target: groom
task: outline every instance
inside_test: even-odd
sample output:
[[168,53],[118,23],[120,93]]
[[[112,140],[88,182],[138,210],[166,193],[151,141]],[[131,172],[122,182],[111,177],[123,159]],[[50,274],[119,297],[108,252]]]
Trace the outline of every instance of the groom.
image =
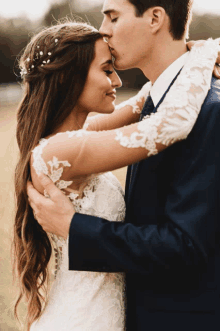
[[[126,200],[127,210],[125,223],[110,222],[96,217],[74,213],[72,204],[51,182],[47,177],[42,176],[42,183],[51,196],[51,200],[44,198],[29,184],[28,191],[30,202],[36,214],[36,218],[45,230],[65,237],[69,234],[69,270],[79,270],[109,272],[126,272],[126,294],[127,298],[126,327],[127,331],[158,331],[166,329],[170,331],[219,330],[220,320],[220,81],[213,78],[211,89],[204,103],[195,126],[187,139],[174,145],[157,155],[129,167],[126,184]],[[123,70],[136,67],[141,69],[153,84],[148,100],[143,110],[143,115],[155,112],[178,75],[188,56],[185,41],[191,13],[191,0],[105,0],[103,8],[104,18],[100,31],[107,39],[115,60],[115,68]]]

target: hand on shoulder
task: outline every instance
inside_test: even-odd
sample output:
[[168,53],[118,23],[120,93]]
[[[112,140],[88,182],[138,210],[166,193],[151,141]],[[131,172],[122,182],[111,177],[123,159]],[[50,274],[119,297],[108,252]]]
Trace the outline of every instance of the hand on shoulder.
[[44,188],[50,197],[49,199],[45,197],[36,190],[33,186],[31,182],[27,182],[27,192],[29,199],[30,206],[32,207],[35,218],[45,231],[62,237],[65,239],[68,237],[69,229],[71,222],[73,215],[74,217],[75,211],[73,205],[70,201],[55,185],[46,175],[40,173],[39,178],[40,183]]

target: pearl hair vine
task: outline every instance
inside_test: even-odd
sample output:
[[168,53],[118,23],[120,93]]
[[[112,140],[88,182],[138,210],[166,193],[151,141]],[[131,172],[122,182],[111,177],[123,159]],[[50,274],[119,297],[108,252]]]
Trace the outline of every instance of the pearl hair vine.
[[[40,52],[35,53],[35,57],[32,63],[31,60],[29,57],[24,61],[27,63],[27,67],[26,65],[21,69],[20,74],[21,78],[24,78],[25,76],[26,75],[32,71],[38,66],[40,65],[42,67],[50,63],[51,61],[50,56],[51,58],[52,52],[47,52],[47,54],[42,51],[38,51]],[[34,65],[33,63],[39,60],[39,58],[45,56],[43,55],[47,55],[47,56],[40,64]],[[58,40],[56,37],[55,42],[55,47],[58,43]],[[40,47],[41,46],[37,45],[37,49],[40,49]]]

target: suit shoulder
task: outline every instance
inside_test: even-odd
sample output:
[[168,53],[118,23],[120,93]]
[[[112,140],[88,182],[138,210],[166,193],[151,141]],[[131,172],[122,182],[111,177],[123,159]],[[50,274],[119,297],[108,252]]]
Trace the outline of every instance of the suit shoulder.
[[220,106],[220,79],[216,79],[215,77],[212,78],[211,87],[207,97],[207,101],[208,103],[212,103],[219,104]]
[[216,90],[220,91],[220,79],[216,79],[218,78],[213,77],[211,83],[211,87],[212,89],[216,89]]

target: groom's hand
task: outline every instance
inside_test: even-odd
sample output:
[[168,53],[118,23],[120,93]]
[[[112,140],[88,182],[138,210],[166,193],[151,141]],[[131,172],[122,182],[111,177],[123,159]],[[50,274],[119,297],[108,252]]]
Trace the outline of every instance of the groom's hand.
[[[213,75],[218,79],[220,79],[220,48],[218,54],[218,55],[215,66],[214,65]],[[194,44],[200,42],[198,43],[203,43],[206,41],[202,40],[197,40],[199,41],[190,41],[186,44],[188,49],[190,50],[194,45]],[[219,39],[219,46],[220,44],[220,37]]]
[[47,192],[51,198],[47,198],[40,194],[33,186],[31,182],[28,182],[27,187],[27,192],[29,199],[30,206],[32,207],[35,218],[45,231],[49,232],[62,237],[66,239],[68,235],[71,222],[73,216],[75,212],[73,205],[70,201],[54,184],[46,175],[41,174],[39,177],[40,182]]

